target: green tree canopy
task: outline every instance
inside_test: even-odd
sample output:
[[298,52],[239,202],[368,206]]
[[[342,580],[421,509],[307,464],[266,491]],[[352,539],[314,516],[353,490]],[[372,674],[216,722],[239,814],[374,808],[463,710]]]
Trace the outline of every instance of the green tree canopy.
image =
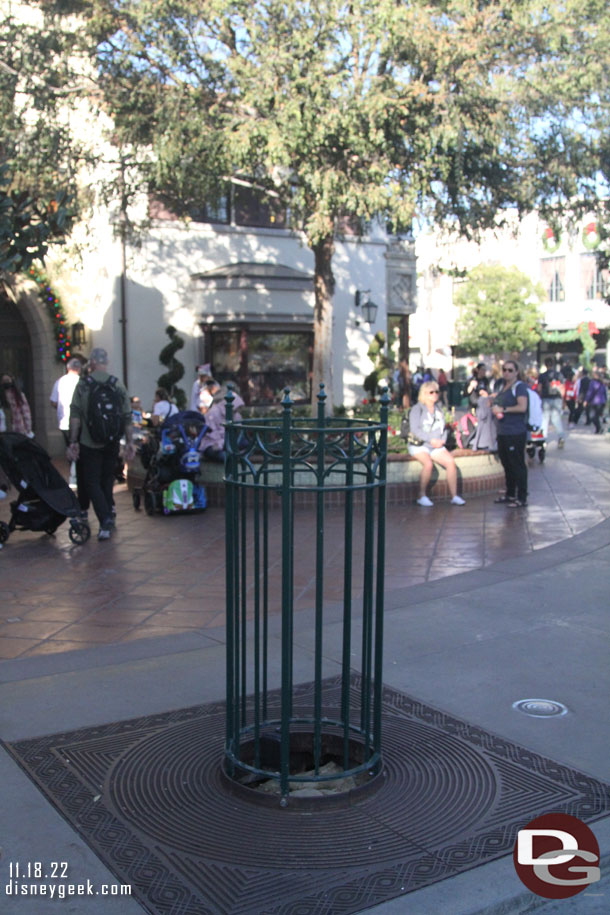
[[[107,190],[119,193],[123,212],[132,195],[144,190],[164,197],[178,212],[219,198],[233,181],[252,185],[285,212],[315,254],[314,385],[325,379],[330,394],[334,240],[347,220],[364,228],[375,217],[404,229],[415,220],[449,223],[467,237],[495,223],[509,204],[523,213],[536,207],[549,219],[597,205],[610,225],[599,191],[608,189],[608,8],[604,0],[566,0],[551,7],[543,0],[452,0],[397,3],[393,0],[328,0],[323,4],[297,0],[34,0],[28,3],[3,3],[0,30],[0,159],[6,184],[0,192],[2,262],[13,270],[44,254],[48,243],[64,236],[76,207],[76,165],[81,155],[66,116],[77,97],[100,98],[114,122],[112,133],[122,167]],[[38,9],[45,19],[20,18],[21,7]],[[79,56],[86,40],[90,61]]]
[[481,265],[470,272],[465,283],[460,286],[455,301],[460,310],[456,331],[459,349],[466,355],[495,354],[519,352],[535,345],[541,337],[543,316],[539,304],[544,297],[544,290],[518,269],[492,265]]
[[38,3],[34,1],[26,4],[2,2],[0,6],[0,163],[0,271],[13,272],[28,268],[34,260],[43,259],[50,243],[61,242],[69,232],[77,210],[77,169],[82,150],[72,131],[68,114],[75,100],[91,90],[91,82],[85,79],[76,53],[79,45],[80,21],[67,15],[83,5],[60,0]]
[[334,240],[345,217],[363,226],[376,217],[407,228],[415,218],[447,222],[468,236],[494,223],[507,205],[556,213],[593,192],[597,173],[599,136],[589,128],[599,104],[599,80],[607,80],[606,5],[600,0],[566,0],[551,8],[542,0],[459,0],[396,2],[392,0],[328,0],[323,4],[297,0],[93,0],[85,4],[105,101],[115,123],[115,139],[127,156],[125,174],[181,211],[190,204],[217,199],[232,181],[249,183],[290,214],[293,227],[301,231],[315,258],[314,393],[318,381],[330,383]]

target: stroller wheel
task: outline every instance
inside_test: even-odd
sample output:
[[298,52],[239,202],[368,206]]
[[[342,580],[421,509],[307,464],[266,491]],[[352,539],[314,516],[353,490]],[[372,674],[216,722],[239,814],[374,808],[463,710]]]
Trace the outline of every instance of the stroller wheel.
[[144,495],[144,506],[145,510],[148,515],[153,516],[155,513],[156,508],[154,494],[147,490]]
[[3,543],[7,541],[9,537],[10,531],[9,525],[6,522],[2,521],[0,523],[0,543]]
[[539,462],[542,463],[544,462],[546,454],[546,450],[544,446],[541,446],[538,453]]
[[526,449],[527,456],[531,459],[533,459],[535,455],[535,447],[529,447],[529,445]]
[[136,511],[141,509],[141,495],[140,490],[137,489],[132,492],[132,500],[133,506]]
[[74,520],[70,522],[69,537],[72,543],[80,545],[84,544],[89,540],[91,532],[88,523],[80,520]]

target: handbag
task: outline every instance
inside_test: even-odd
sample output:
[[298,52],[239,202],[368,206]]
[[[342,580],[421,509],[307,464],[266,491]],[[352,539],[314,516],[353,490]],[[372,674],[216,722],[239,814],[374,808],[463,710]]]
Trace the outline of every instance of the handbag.
[[410,445],[416,446],[420,446],[424,444],[424,441],[415,436],[410,430],[409,413],[404,413],[401,420],[400,431],[400,437]]

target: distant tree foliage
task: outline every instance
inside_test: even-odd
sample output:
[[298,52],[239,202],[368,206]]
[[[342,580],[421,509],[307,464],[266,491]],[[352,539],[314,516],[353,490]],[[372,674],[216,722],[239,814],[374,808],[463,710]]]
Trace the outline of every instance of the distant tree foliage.
[[76,4],[52,2],[43,3],[1,3],[0,18],[0,271],[12,273],[28,269],[35,260],[43,260],[50,243],[62,242],[71,229],[77,210],[77,169],[82,150],[70,129],[66,111],[83,93],[91,91],[91,82],[85,79],[74,55],[79,47],[77,21],[65,18],[63,14],[73,10]]
[[523,213],[536,207],[555,215],[598,193],[600,135],[591,128],[600,112],[600,93],[607,92],[609,13],[604,0],[569,0],[550,6],[542,0],[450,0],[437,4],[422,0],[399,4],[393,0],[328,0],[320,4],[296,0],[91,0],[87,19],[106,104],[115,121],[115,139],[128,154],[128,173],[154,193],[162,193],[177,209],[222,196],[232,181],[246,181],[288,213],[315,256],[314,397],[320,380],[330,393],[334,238],[346,221],[364,226],[376,218],[407,228],[417,218],[450,224],[467,237],[494,223],[509,204]]
[[459,286],[454,302],[461,308],[456,330],[459,349],[464,355],[495,354],[519,352],[535,346],[541,337],[543,315],[539,303],[544,299],[544,291],[525,274],[515,268],[507,268],[496,265],[482,265],[469,272],[466,282]]

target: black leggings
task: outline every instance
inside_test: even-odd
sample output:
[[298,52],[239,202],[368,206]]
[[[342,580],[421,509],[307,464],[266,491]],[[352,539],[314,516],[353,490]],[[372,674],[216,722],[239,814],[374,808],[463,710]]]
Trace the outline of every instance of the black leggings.
[[525,457],[526,433],[515,435],[498,435],[497,439],[498,455],[504,469],[506,485],[506,496],[513,499],[515,495],[519,501],[526,502],[527,498],[528,472]]

